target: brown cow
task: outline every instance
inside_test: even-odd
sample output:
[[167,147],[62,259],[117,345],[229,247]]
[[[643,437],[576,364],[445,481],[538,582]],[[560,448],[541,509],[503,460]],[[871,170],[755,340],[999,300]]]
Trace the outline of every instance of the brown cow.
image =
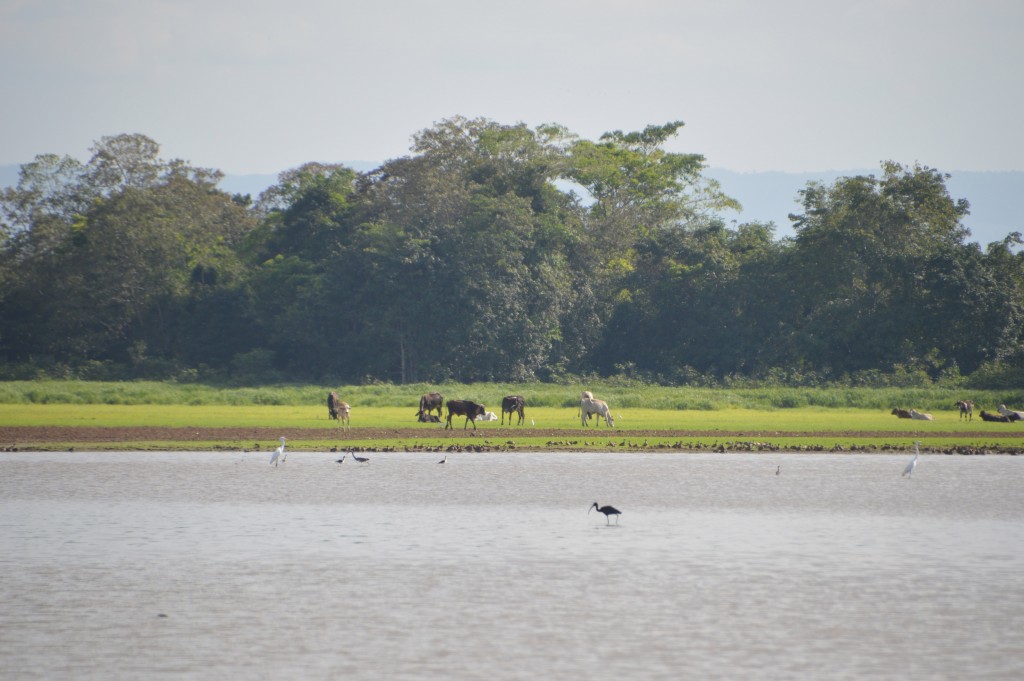
[[972,420],[973,412],[973,401],[967,400],[958,400],[955,405],[959,408],[961,421],[966,416],[970,422]]
[[424,416],[429,416],[432,411],[436,409],[439,421],[442,416],[442,412],[444,401],[443,395],[438,392],[431,392],[421,396],[417,416],[421,422],[425,422]]
[[338,414],[337,407],[339,400],[338,396],[336,392],[330,392],[327,399],[327,405],[329,413],[329,419],[334,420],[338,420]]
[[466,421],[464,425],[465,430],[471,420],[474,422],[474,431],[476,427],[475,419],[484,415],[486,410],[484,406],[468,400],[448,400],[447,404],[448,412],[445,429],[453,428],[451,423],[453,415],[462,415],[466,417]]
[[990,414],[984,410],[980,410],[980,416],[983,421],[1008,423],[1011,422],[1010,417],[1005,415],[999,414]]
[[910,410],[899,408],[892,408],[891,414],[895,415],[899,418],[911,419],[912,417]]
[[524,397],[517,395],[507,396],[503,398],[501,408],[502,412],[501,419],[503,426],[505,413],[509,413],[509,420],[511,426],[511,417],[513,413],[518,413],[518,424],[522,424],[525,418],[524,413],[525,401]]

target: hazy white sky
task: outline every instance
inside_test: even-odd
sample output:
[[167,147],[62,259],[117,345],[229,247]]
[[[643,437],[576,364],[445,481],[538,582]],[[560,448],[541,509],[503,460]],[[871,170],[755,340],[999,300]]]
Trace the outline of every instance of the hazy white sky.
[[27,162],[40,153],[68,154],[87,161],[89,146],[104,135],[143,132],[161,144],[161,155],[232,173],[274,173],[310,161],[380,161],[408,153],[412,134],[452,115],[481,116],[503,123],[559,123],[585,138],[682,119],[686,124],[671,148],[705,155],[711,166],[740,171],[876,168],[882,159],[924,164],[943,170],[1024,170],[1024,3],[1019,0],[525,0],[494,2],[475,0],[0,0],[0,164]]

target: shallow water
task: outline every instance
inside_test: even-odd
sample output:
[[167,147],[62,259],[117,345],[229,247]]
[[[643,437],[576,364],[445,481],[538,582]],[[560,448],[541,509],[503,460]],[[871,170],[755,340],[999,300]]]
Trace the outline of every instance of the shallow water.
[[[441,465],[425,454],[375,454],[367,465],[334,464],[335,455],[293,452],[282,467],[269,467],[266,455],[213,453],[21,453],[0,455],[0,663],[3,679],[335,679],[794,679],[1024,679],[1024,656],[1018,635],[1024,626],[1024,460],[1017,457],[923,456],[912,480],[900,476],[907,458],[877,455],[605,454],[457,454]],[[619,527],[587,508],[595,501],[622,509]]]

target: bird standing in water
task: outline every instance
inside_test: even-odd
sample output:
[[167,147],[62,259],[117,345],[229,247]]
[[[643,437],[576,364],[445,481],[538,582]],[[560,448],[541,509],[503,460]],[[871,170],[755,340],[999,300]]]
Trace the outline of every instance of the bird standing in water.
[[913,459],[908,463],[903,472],[901,476],[906,476],[912,478],[912,474],[916,468],[919,456],[919,446],[920,442],[915,442],[915,455]]
[[369,458],[365,457],[361,457],[357,455],[352,452],[348,453],[351,455],[354,460],[358,463],[367,463],[369,462]]
[[606,515],[606,524],[610,524],[610,516],[615,515],[616,519],[616,524],[618,524],[618,520],[621,512],[615,508],[609,505],[603,506],[599,506],[597,502],[594,502],[588,510],[588,515],[591,510],[595,509]]
[[436,463],[440,464],[444,464],[446,462],[447,456],[446,454],[441,460]]
[[[285,446],[286,438],[282,436],[280,440],[281,445],[275,450],[270,459],[269,463],[277,467],[279,463],[279,459],[282,457],[283,453],[286,459]],[[281,459],[280,462],[283,463],[285,459]]]

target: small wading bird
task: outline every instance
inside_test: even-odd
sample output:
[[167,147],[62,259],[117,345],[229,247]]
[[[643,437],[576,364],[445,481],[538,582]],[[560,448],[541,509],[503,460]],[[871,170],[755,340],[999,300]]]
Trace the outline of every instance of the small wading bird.
[[446,454],[441,460],[436,463],[440,464],[444,464],[446,462],[447,456]]
[[595,509],[606,515],[606,524],[610,524],[610,516],[615,515],[616,517],[616,523],[617,525],[621,512],[615,508],[609,505],[603,506],[599,506],[597,502],[594,502],[588,510],[588,515],[591,510]]
[[[280,439],[281,445],[275,450],[270,459],[269,463],[277,467],[280,459],[280,463],[283,463],[286,458],[285,447],[286,438],[282,436]],[[283,454],[285,458],[281,458]]]
[[775,475],[780,475],[781,471],[781,467],[782,466],[778,465],[776,470]]
[[343,463],[347,455],[343,455],[342,459],[336,460],[336,463],[341,464]]
[[920,442],[915,442],[915,455],[913,459],[907,464],[901,476],[911,477],[916,467],[918,461],[919,455],[919,446]]

